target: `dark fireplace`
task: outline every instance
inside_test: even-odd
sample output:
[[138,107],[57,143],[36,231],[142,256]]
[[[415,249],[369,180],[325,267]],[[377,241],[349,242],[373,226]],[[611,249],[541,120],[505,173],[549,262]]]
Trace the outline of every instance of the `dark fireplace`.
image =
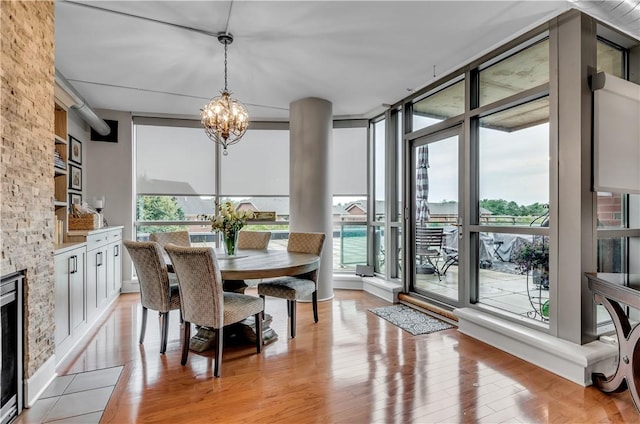
[[0,340],[2,348],[1,367],[1,411],[0,420],[2,424],[9,423],[16,419],[22,410],[23,403],[23,291],[24,273],[20,272],[0,278],[1,327]]

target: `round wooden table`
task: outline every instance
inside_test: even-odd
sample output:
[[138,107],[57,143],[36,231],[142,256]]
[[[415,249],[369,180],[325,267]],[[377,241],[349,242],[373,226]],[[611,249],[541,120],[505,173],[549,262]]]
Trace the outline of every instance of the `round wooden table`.
[[303,253],[289,252],[285,250],[238,250],[234,257],[227,257],[222,249],[215,249],[223,280],[238,280],[268,278],[286,276],[291,276],[303,274],[314,270],[319,267],[320,257],[316,255]]

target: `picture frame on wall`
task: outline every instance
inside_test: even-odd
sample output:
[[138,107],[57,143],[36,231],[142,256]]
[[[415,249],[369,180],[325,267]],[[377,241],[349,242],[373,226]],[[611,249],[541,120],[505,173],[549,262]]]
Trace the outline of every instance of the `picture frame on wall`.
[[69,192],[69,204],[70,210],[73,210],[72,207],[75,204],[81,205],[82,203],[82,195],[81,193]]
[[74,137],[69,135],[69,161],[74,163],[78,165],[82,165],[82,142]]
[[69,188],[75,190],[82,190],[82,168],[69,164]]

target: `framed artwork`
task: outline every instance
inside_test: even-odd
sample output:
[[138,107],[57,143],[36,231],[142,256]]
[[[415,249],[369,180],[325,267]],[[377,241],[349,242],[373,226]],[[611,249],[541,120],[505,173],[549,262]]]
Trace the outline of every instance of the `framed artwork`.
[[69,161],[79,165],[83,164],[82,163],[82,142],[72,136],[69,136]]
[[81,205],[82,203],[82,195],[81,193],[69,192],[69,207],[72,208],[72,205],[75,204]]
[[82,169],[71,164],[69,166],[69,188],[75,190],[82,190]]

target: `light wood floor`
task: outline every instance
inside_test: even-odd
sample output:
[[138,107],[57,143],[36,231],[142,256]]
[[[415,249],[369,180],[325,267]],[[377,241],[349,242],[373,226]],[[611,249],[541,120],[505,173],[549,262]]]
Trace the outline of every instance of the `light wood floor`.
[[429,423],[486,422],[547,423],[640,422],[640,416],[635,410],[628,392],[607,395],[594,388],[584,388],[459,333],[456,328],[421,336],[412,336],[369,312],[373,308],[387,303],[365,292],[336,290],[334,300],[319,303],[319,324],[314,324],[310,304],[299,304],[298,334],[295,340],[286,339],[286,301],[267,299],[267,311],[274,316],[272,326],[281,337],[257,355],[253,345],[227,347],[223,353],[222,378],[214,378],[212,354],[190,353],[187,366],[180,366],[179,315],[173,314],[166,356],[160,354],[156,313],[150,312],[145,345],[138,345],[140,307],[137,294],[122,295],[98,328],[84,345],[77,348],[58,369],[59,375],[122,365],[124,369],[102,418],[102,423],[198,423],[203,422],[246,423]]

